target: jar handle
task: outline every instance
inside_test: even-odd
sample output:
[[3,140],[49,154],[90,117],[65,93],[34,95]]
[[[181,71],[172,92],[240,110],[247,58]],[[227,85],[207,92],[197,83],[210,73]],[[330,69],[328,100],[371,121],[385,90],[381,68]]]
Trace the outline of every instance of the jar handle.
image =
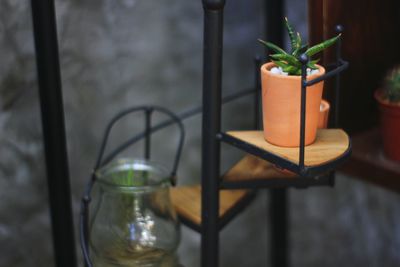
[[[154,132],[166,127],[174,123],[178,126],[180,133],[180,137],[171,173],[171,177],[177,176],[176,174],[183,146],[185,136],[185,132],[183,124],[180,118],[172,112],[165,108],[158,106],[140,106],[138,107],[133,107],[125,110],[116,115],[108,124],[102,141],[100,150],[96,161],[95,170],[107,164],[119,154],[130,146],[143,138],[146,138],[146,143],[149,142],[150,135]],[[121,119],[127,115],[139,111],[145,112],[146,120],[146,127],[145,131],[136,135],[120,145],[105,157],[104,156],[105,149],[107,144],[110,133],[114,125]],[[162,122],[151,128],[151,117],[154,112],[152,111],[156,111],[164,114],[170,117],[170,120]],[[147,143],[146,145],[147,149],[148,147]]]
[[[150,156],[150,138],[151,134],[172,124],[177,124],[180,132],[180,136],[178,146],[170,175],[171,184],[176,185],[176,175],[185,137],[185,131],[181,119],[172,112],[165,108],[158,106],[139,106],[130,108],[129,108],[117,114],[109,123],[106,128],[93,172],[90,180],[85,189],[84,195],[81,201],[80,224],[80,243],[86,267],[92,267],[93,265],[89,255],[89,250],[88,246],[89,238],[89,206],[91,199],[91,191],[96,178],[95,171],[108,163],[120,153],[130,146],[145,137],[145,156],[147,160]],[[145,131],[133,137],[120,145],[116,148],[104,158],[104,153],[110,133],[116,123],[126,115],[140,111],[145,112]],[[151,127],[151,117],[155,110],[168,116],[171,119]]]

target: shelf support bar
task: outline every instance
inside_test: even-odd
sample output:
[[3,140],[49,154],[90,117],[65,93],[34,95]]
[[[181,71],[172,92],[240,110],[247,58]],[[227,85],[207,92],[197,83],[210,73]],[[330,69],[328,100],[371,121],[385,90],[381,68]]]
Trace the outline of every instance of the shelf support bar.
[[45,154],[46,160],[48,186],[54,250],[55,256],[54,255],[56,267],[72,267],[77,266],[72,211],[70,189],[64,118],[61,84],[61,76],[60,71],[55,13],[54,0],[31,0],[34,36],[38,79]]
[[300,136],[299,157],[299,164],[300,174],[304,173],[304,165],[305,141],[306,107],[306,98],[307,80],[306,75],[307,77],[307,64],[309,60],[308,56],[306,54],[302,54],[299,59],[302,65],[301,68],[301,95],[300,116]]
[[144,147],[145,155],[145,159],[148,160],[150,159],[150,155],[151,151],[150,147],[151,143],[151,120],[153,109],[151,108],[147,108],[145,111],[145,149]]
[[204,37],[203,60],[203,105],[202,128],[202,200],[201,262],[201,267],[217,267],[219,260],[219,225],[218,221],[219,205],[219,182],[220,160],[220,142],[217,138],[217,134],[220,132],[221,114],[221,91],[223,30],[223,9],[225,4],[225,0],[203,0],[204,16]]
[[[272,267],[284,267],[288,266],[288,206],[287,199],[288,195],[286,189],[272,189],[270,192],[270,200],[269,204],[270,208],[269,216],[270,224],[270,262]],[[266,30],[267,40],[268,40],[280,46],[283,46],[283,31],[284,27],[283,22],[285,0],[265,0],[266,26]]]
[[260,106],[261,86],[261,75],[260,71],[261,63],[261,58],[260,56],[256,56],[254,60],[255,74],[255,79],[254,84],[255,88],[254,101],[254,129],[258,130],[259,128],[260,130]]
[[[339,115],[340,95],[340,73],[336,73],[335,86],[335,93],[334,120],[334,126],[335,128],[339,128],[339,122],[340,124]],[[340,65],[341,61],[341,47],[342,37],[340,36],[337,41],[336,48],[336,61],[337,67]],[[342,34],[343,32],[343,26],[341,25],[336,25],[335,29],[337,34]]]

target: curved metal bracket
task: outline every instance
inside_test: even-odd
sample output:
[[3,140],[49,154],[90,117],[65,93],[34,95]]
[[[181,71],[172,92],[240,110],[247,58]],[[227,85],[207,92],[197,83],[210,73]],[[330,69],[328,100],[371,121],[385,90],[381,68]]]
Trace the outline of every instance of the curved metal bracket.
[[[175,185],[176,181],[176,174],[183,147],[185,135],[185,132],[183,124],[180,118],[166,108],[155,106],[140,106],[138,107],[133,107],[125,110],[119,113],[113,118],[111,120],[107,126],[101,143],[100,149],[92,175],[90,180],[86,186],[81,202],[79,231],[80,229],[80,243],[86,267],[92,267],[93,264],[90,258],[88,246],[89,236],[89,205],[91,201],[91,191],[96,179],[95,171],[107,164],[125,149],[145,137],[145,156],[147,160],[150,156],[150,136],[153,132],[151,128],[151,117],[154,112],[159,112],[169,116],[172,122],[177,124],[180,132],[180,137],[172,168],[170,175],[171,184]],[[132,141],[124,143],[112,151],[104,158],[104,154],[110,134],[113,128],[118,121],[127,115],[141,111],[145,113],[145,132],[139,135]]]

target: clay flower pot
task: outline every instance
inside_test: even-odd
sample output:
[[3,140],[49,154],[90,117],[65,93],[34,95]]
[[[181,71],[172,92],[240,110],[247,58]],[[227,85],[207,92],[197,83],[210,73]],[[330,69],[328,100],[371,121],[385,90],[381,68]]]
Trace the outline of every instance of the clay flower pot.
[[[329,116],[330,106],[329,102],[325,100],[321,100],[319,116],[318,123],[318,129],[323,129],[327,128]],[[275,165],[274,164],[275,169],[282,173],[283,173],[290,176],[296,176],[296,174],[288,170],[280,168],[279,166]]]
[[[274,145],[286,147],[298,147],[300,142],[300,119],[301,81],[301,76],[285,76],[271,73],[270,69],[275,66],[273,63],[267,63],[261,66],[262,90],[263,122],[264,130],[264,136],[265,140]],[[321,82],[307,88],[306,101],[306,118],[305,145],[309,145],[315,141],[319,117],[323,88],[323,80]],[[319,73],[307,76],[307,79],[310,80],[319,77],[325,73],[325,69],[318,65]]]
[[400,105],[391,103],[383,98],[383,93],[381,90],[377,90],[374,95],[376,100],[379,104],[380,114],[381,132],[383,140],[383,147],[385,155],[390,159],[400,162]]
[[327,128],[329,115],[330,105],[326,100],[322,100],[320,106],[320,112],[318,121],[318,125],[317,127],[318,129],[322,129]]

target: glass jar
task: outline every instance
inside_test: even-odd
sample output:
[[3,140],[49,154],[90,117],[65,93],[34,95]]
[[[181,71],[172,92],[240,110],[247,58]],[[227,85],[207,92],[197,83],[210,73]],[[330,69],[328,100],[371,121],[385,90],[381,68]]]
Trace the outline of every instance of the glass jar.
[[174,254],[180,239],[179,223],[171,202],[169,193],[170,179],[168,172],[155,163],[141,160],[123,159],[113,162],[99,170],[96,174],[98,185],[93,201],[93,207],[90,220],[90,246],[93,258],[94,266],[138,266],[142,267],[165,266],[174,266],[175,259]]

